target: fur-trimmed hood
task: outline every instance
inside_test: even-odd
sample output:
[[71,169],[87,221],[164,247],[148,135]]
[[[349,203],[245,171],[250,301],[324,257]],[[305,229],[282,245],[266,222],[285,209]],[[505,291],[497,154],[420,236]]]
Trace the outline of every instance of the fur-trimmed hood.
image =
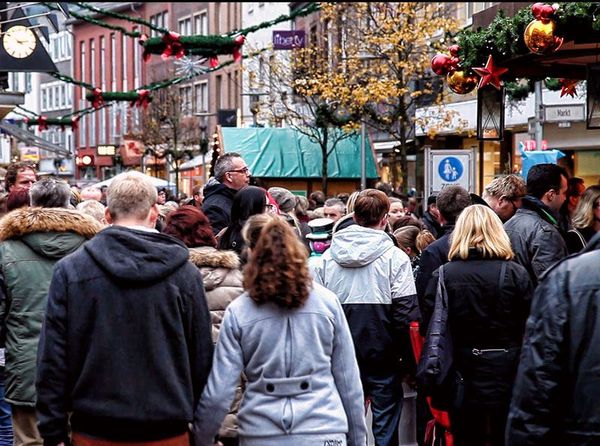
[[220,250],[210,247],[201,247],[199,248],[194,248],[190,249],[189,254],[190,261],[197,267],[207,267],[233,269],[238,269],[240,266],[240,260],[236,253],[232,251]]
[[60,233],[71,232],[78,234],[88,239],[92,238],[96,233],[102,229],[101,224],[91,217],[74,210],[59,208],[29,208],[27,207],[14,210],[4,216],[0,221],[0,241],[22,237],[29,234],[36,233],[43,233],[56,232]]

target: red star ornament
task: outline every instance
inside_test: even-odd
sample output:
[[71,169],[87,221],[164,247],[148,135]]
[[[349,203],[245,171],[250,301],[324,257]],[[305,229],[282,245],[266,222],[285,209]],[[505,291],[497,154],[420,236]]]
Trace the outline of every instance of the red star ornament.
[[560,97],[562,97],[566,95],[569,95],[574,98],[577,92],[576,89],[576,85],[578,82],[578,80],[570,79],[560,79],[559,81],[561,85],[561,92]]
[[493,85],[496,89],[500,90],[503,84],[499,77],[508,71],[508,68],[496,67],[494,64],[492,55],[490,55],[485,66],[486,67],[472,68],[476,73],[481,76],[478,86],[479,90],[489,84]]

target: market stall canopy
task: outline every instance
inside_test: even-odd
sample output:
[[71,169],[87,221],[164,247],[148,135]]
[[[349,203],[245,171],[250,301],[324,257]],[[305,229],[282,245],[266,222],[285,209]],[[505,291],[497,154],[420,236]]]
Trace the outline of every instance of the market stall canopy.
[[[167,181],[163,179],[151,176],[144,174],[144,176],[150,180],[155,187],[174,187],[174,184]],[[108,186],[111,184],[115,177],[113,177],[98,183],[92,185],[96,187],[100,188],[104,186]]]
[[[291,128],[245,128],[223,127],[221,131],[222,135],[224,151],[240,153],[248,165],[254,177],[299,179],[304,178],[322,178],[322,154],[320,146],[301,133]],[[328,178],[335,179],[360,179],[361,173],[361,141],[360,134],[356,133],[338,142],[334,150],[328,156]],[[366,139],[366,178],[374,179],[378,178],[374,155],[370,142]]]

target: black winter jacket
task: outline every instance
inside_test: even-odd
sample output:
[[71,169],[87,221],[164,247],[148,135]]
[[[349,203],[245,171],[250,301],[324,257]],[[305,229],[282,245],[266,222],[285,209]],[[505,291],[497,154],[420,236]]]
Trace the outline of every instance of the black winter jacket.
[[229,225],[231,221],[231,211],[233,198],[238,191],[230,188],[212,178],[204,189],[204,199],[202,207],[203,211],[210,221],[214,234],[217,235],[221,230]]
[[522,207],[518,209],[514,216],[505,223],[504,227],[510,239],[515,255],[515,260],[527,269],[534,284],[537,285],[540,275],[556,262],[567,256],[567,248],[563,237],[557,225],[557,219],[558,215],[536,198],[528,195],[522,199]]
[[526,332],[507,427],[507,444],[513,446],[536,445],[587,446],[600,445],[600,273],[600,233],[590,241],[583,253],[570,257],[554,266],[543,275],[534,295],[531,314],[527,322]]
[[[415,280],[416,289],[420,308],[423,308],[424,303],[423,301],[427,287],[432,277],[434,271],[444,264],[448,262],[448,254],[450,247],[450,237],[454,228],[454,224],[449,224],[442,227],[444,233],[440,238],[429,245],[421,254],[418,271]],[[420,327],[421,334],[424,336],[427,328],[427,324],[421,324]]]
[[[444,265],[445,283],[448,296],[449,313],[448,320],[454,348],[454,359],[456,367],[462,374],[465,382],[465,404],[474,404],[487,407],[508,407],[518,361],[518,356],[525,328],[525,322],[528,315],[533,288],[527,272],[522,266],[512,261],[484,258],[474,249],[467,260],[454,260]],[[422,313],[425,328],[429,322],[435,301],[439,268],[434,273],[426,291]],[[508,352],[487,352],[479,353],[473,349],[479,350],[494,349],[506,349]],[[501,285],[500,274],[505,263],[504,278]]]
[[47,312],[38,351],[37,402],[39,429],[46,445],[55,445],[68,439],[67,414],[72,411],[71,424],[73,431],[115,441],[151,441],[185,433],[211,368],[213,347],[211,336],[211,324],[200,273],[188,260],[188,249],[178,240],[162,234],[114,226],[103,230],[91,241],[56,264],[49,291]]

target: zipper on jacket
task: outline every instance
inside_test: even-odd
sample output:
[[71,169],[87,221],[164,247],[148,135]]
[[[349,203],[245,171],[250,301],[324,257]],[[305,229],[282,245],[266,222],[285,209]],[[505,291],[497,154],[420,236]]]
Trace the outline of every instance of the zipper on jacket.
[[497,352],[501,352],[508,353],[508,349],[501,348],[495,349],[481,349],[473,348],[472,350],[472,354],[478,356],[486,353]]

